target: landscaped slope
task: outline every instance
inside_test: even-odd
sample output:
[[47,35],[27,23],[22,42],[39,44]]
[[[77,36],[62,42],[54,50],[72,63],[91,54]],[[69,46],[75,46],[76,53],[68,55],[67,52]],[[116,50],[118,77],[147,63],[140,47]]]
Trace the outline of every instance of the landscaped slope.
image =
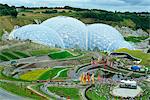
[[125,52],[132,55],[132,56],[142,59],[141,63],[140,64],[144,65],[150,68],[150,54],[142,52],[143,51],[137,50],[131,50],[125,48],[119,49],[114,52]]

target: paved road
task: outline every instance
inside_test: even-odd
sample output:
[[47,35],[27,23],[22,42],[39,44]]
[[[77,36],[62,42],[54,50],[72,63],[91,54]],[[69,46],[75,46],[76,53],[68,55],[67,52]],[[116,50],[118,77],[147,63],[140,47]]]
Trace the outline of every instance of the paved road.
[[29,98],[24,98],[20,96],[18,96],[9,92],[8,92],[5,90],[1,88],[0,89],[0,100],[27,100]]

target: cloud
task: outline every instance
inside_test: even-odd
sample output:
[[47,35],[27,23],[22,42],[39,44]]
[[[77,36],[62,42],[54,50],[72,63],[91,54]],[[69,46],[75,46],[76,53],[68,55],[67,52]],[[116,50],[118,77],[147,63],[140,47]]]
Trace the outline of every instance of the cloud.
[[150,11],[150,6],[149,8],[150,2],[150,0],[0,0],[0,3],[3,3],[11,5],[20,6],[36,7],[43,6],[51,7],[62,6],[69,6],[85,8],[93,8],[109,10],[116,11],[114,10],[121,11]]

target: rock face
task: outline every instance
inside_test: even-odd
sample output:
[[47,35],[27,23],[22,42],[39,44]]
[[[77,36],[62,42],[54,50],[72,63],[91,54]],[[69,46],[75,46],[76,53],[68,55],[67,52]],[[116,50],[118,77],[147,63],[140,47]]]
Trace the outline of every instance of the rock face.
[[128,27],[122,26],[123,27],[116,26],[115,27],[124,37],[133,36],[148,36],[148,33],[142,30],[143,29],[138,29],[135,31]]
[[150,38],[147,39],[141,42],[137,43],[134,44],[134,47],[141,50],[146,53],[150,53]]
[[4,32],[4,34],[2,36],[2,41],[7,41],[9,36],[9,33],[7,31],[3,30]]

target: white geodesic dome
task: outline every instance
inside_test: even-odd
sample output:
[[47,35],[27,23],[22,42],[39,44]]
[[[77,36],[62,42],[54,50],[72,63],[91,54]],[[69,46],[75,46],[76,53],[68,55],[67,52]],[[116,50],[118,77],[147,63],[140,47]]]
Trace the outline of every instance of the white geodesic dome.
[[56,47],[56,46],[58,47],[62,47],[63,49],[64,45],[63,41],[60,37],[57,32],[52,29],[45,26],[33,24],[29,25],[26,25],[17,29],[15,29],[10,33],[9,38],[9,39],[22,40],[31,40],[33,42],[49,46]]
[[64,44],[66,48],[71,48],[78,47],[84,49],[88,48],[87,47],[87,29],[85,24],[80,21],[76,19],[71,17],[59,16],[58,17],[54,17],[47,20],[40,24],[48,27],[49,27],[55,30],[60,36],[63,40]]
[[129,49],[133,48],[129,43],[125,41],[123,37],[116,29],[111,26],[104,24],[92,24],[87,26],[88,30],[88,48],[92,50],[97,47],[98,48],[101,50],[111,51],[114,50],[121,48],[129,48]]
[[110,45],[109,46],[107,49],[107,51],[111,51],[122,48],[127,48],[133,50],[131,49],[135,49],[134,48],[131,44],[126,41],[115,41]]

